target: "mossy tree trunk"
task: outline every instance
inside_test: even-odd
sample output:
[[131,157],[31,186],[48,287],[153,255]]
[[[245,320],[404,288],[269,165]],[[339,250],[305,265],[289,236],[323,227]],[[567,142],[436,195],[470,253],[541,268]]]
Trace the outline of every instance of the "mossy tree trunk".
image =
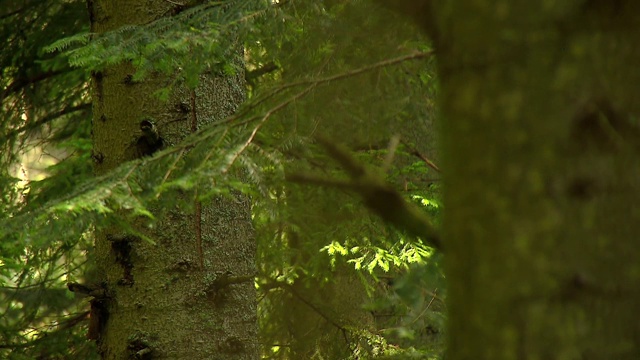
[[640,75],[640,2],[604,0],[543,2],[499,1],[406,1],[398,7],[412,11],[412,15],[435,40],[439,65],[445,187],[444,243],[449,294],[449,359],[640,359],[640,290],[640,139],[638,89]]
[[[156,246],[115,228],[100,234],[95,242],[97,263],[108,298],[94,300],[92,315],[103,315],[92,334],[104,359],[154,358],[183,359],[257,359],[259,355],[256,315],[256,298],[253,277],[255,273],[255,247],[250,216],[250,206],[247,197],[238,196],[235,200],[222,198],[186,209],[175,206],[163,212],[167,214],[152,228],[137,228],[155,241]],[[153,118],[167,143],[177,143],[194,129],[230,115],[245,98],[243,74],[227,77],[203,75],[199,86],[193,92],[181,85],[175,86],[169,102],[160,101],[153,93],[175,80],[157,75],[140,82],[130,81],[134,70],[128,63],[110,67],[93,76],[92,93],[94,105],[93,135],[96,170],[100,174],[110,171],[125,161],[132,160],[131,146],[141,134],[141,120]],[[169,13],[177,3],[165,1],[124,0],[118,1],[89,1],[93,31],[99,33],[116,29],[124,25],[145,24]],[[217,278],[229,274],[247,277],[246,281],[231,284],[221,289],[210,291]],[[188,108],[189,114],[175,113],[180,108]]]

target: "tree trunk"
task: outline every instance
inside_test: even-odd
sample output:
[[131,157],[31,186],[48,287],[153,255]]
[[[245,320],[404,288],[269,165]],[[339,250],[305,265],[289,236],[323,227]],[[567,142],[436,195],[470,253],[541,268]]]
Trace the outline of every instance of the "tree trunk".
[[[371,312],[364,307],[370,301],[365,286],[351,264],[345,264],[341,258],[332,269],[314,269],[314,258],[330,237],[340,238],[347,236],[338,229],[349,228],[348,216],[335,210],[335,204],[347,199],[339,196],[328,196],[322,191],[310,193],[301,193],[293,191],[287,194],[287,204],[290,208],[291,216],[288,220],[292,228],[286,235],[291,256],[291,263],[304,268],[306,272],[300,271],[292,285],[283,285],[284,294],[278,304],[283,307],[282,328],[286,333],[282,340],[289,345],[286,353],[290,359],[345,359],[357,353],[363,354],[361,334],[353,329],[360,329],[370,331],[374,330],[374,320]],[[318,236],[328,231],[326,224],[335,224],[331,235]]]
[[635,315],[640,313],[640,220],[640,104],[636,99],[640,73],[640,2],[603,0],[562,2],[474,1],[421,1],[422,14],[413,15],[434,39],[438,54],[443,124],[443,156],[445,180],[444,242],[449,286],[449,359],[640,359],[640,323]]
[[360,329],[364,331],[373,331],[374,324],[372,315],[364,307],[369,300],[361,279],[357,277],[350,265],[342,265],[332,271],[331,280],[327,281],[303,275],[291,286],[285,288],[287,295],[284,299],[283,305],[287,308],[290,315],[285,320],[290,342],[289,359],[348,359],[356,353],[362,354],[366,353],[363,338],[355,329]]
[[[149,358],[182,359],[257,359],[259,355],[256,318],[256,298],[253,277],[255,273],[255,246],[250,214],[249,199],[238,195],[236,199],[218,198],[207,204],[194,204],[195,211],[176,207],[165,210],[166,215],[152,228],[144,228],[137,224],[136,229],[155,241],[155,246],[120,229],[112,228],[98,235],[96,242],[96,259],[107,297],[93,300],[90,336],[96,340],[103,359]],[[243,74],[226,77],[203,75],[199,86],[192,92],[183,85],[175,86],[168,102],[160,101],[153,93],[175,79],[153,75],[141,82],[130,81],[134,70],[129,63],[110,67],[93,76],[92,93],[94,105],[93,134],[97,173],[102,174],[112,170],[123,162],[145,154],[129,150],[141,136],[144,119],[153,119],[166,143],[175,144],[195,129],[230,115],[245,98]],[[101,33],[127,25],[145,24],[157,19],[158,14],[169,14],[176,3],[164,1],[124,0],[115,1],[98,0],[89,2],[93,32]],[[247,278],[241,282],[219,286],[221,278],[228,275]],[[189,115],[176,114],[176,108],[189,108]]]

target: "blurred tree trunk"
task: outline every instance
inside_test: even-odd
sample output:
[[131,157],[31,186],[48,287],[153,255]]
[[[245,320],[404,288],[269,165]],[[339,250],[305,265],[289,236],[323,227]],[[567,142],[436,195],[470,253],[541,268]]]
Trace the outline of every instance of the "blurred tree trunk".
[[407,10],[433,38],[438,54],[443,124],[443,158],[445,185],[444,243],[449,285],[449,359],[640,359],[640,290],[640,141],[638,89],[640,79],[640,5],[637,1],[591,1],[560,2],[478,1],[399,1],[400,10]]
[[[313,258],[327,241],[327,224],[335,224],[339,228],[349,225],[345,212],[337,211],[334,204],[347,200],[342,196],[331,197],[321,190],[313,193],[304,193],[292,192],[287,196],[288,205],[297,210],[293,213],[290,220],[296,230],[291,229],[287,235],[292,256],[291,261],[304,268],[292,284],[284,287],[286,295],[282,297],[282,305],[286,310],[282,320],[287,333],[284,341],[289,344],[288,353],[290,359],[348,359],[356,353],[365,353],[361,336],[354,329],[373,331],[375,323],[372,314],[364,306],[371,301],[363,281],[351,264],[344,263],[339,260],[332,269],[313,269]],[[331,236],[340,237],[339,231],[335,230]],[[315,204],[310,208],[309,203]]]
[[[166,210],[167,216],[158,220],[154,228],[137,228],[158,244],[152,245],[119,229],[111,229],[99,235],[96,241],[97,264],[108,295],[106,299],[93,300],[91,336],[97,340],[99,351],[104,359],[154,358],[183,359],[257,359],[259,355],[256,318],[256,297],[253,279],[255,272],[255,247],[248,199],[242,195],[233,200],[224,197],[188,210],[177,207]],[[228,116],[245,99],[243,73],[231,77],[216,77],[210,74],[202,76],[200,85],[192,92],[183,86],[176,86],[168,102],[159,101],[153,94],[174,79],[154,75],[140,82],[130,81],[134,70],[128,63],[107,68],[104,72],[93,74],[92,92],[94,107],[93,135],[96,170],[100,174],[110,171],[122,163],[142,154],[128,151],[141,135],[141,122],[146,118],[154,119],[161,134],[168,143],[177,143],[193,129]],[[109,1],[89,1],[93,32],[101,33],[132,24],[146,24],[171,11],[177,3],[165,1]],[[210,290],[224,273],[247,278],[243,282],[229,284],[221,289]],[[188,103],[189,113],[183,121],[176,121],[176,108],[184,107]],[[96,315],[102,315],[96,324]]]
[[285,319],[290,338],[290,359],[348,359],[356,353],[365,353],[368,347],[362,345],[366,342],[353,329],[373,331],[374,327],[373,316],[364,307],[370,300],[362,281],[356,274],[351,266],[341,265],[332,271],[330,280],[326,280],[303,275],[291,286],[287,289],[288,293],[283,305],[289,310],[290,316]]

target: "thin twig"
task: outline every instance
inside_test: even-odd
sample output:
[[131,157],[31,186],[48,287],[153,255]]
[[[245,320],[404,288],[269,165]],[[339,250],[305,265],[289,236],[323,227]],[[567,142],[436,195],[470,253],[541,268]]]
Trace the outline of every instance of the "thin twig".
[[437,297],[437,292],[438,288],[434,289],[433,294],[430,301],[425,309],[411,322],[412,324],[418,321],[428,310],[434,301]]
[[[201,270],[204,270],[204,264],[202,244],[202,205],[198,198],[198,192],[196,188],[194,195],[195,206],[194,217],[194,222],[196,242],[196,247],[198,258],[199,266]],[[196,94],[195,89],[190,91],[191,121],[191,132],[193,133],[197,132],[198,128],[197,110],[196,107]]]
[[178,162],[182,157],[186,149],[182,148],[178,155],[163,177],[161,184],[165,183],[168,178],[172,172],[176,169],[176,165]]
[[298,81],[282,85],[275,88],[270,92],[266,94],[260,99],[256,99],[255,102],[246,107],[244,110],[236,115],[216,123],[216,125],[228,123],[242,117],[247,113],[262,103],[284,90],[294,87],[311,84],[318,85],[358,75],[369,71],[388,66],[397,64],[406,61],[426,58],[434,55],[434,51],[421,52],[417,51],[416,52],[398,57],[381,61],[356,69],[342,73],[322,78],[308,79]]
[[438,172],[442,172],[441,171],[438,166],[429,159],[429,158],[407,143],[403,141],[402,140],[402,144],[406,146],[410,151],[411,154],[418,157],[419,158],[424,161],[427,165],[433,169]]
[[235,161],[243,151],[247,148],[254,138],[258,131],[262,126],[272,115],[309,92],[315,87],[315,84],[312,84],[294,96],[284,101],[268,111],[264,115],[260,121],[256,126],[249,137],[237,152],[233,156],[230,161],[228,165],[222,172],[223,174],[227,172]]

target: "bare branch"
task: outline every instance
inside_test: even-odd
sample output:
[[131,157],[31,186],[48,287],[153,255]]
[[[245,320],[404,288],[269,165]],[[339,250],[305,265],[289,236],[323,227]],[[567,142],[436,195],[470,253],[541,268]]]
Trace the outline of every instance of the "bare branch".
[[415,148],[411,146],[407,143],[403,141],[402,144],[406,146],[410,151],[411,154],[419,158],[424,161],[427,165],[436,171],[440,173],[441,171],[439,167],[434,163],[425,155],[420,152]]
[[312,183],[318,185],[335,187],[348,188],[360,195],[368,208],[388,223],[403,231],[421,238],[434,248],[442,250],[441,239],[425,214],[412,204],[406,202],[400,194],[375,173],[369,171],[360,163],[350,155],[347,149],[322,138],[316,138],[325,149],[345,170],[351,177],[351,183],[339,182],[332,180],[323,180],[318,178],[297,174],[288,175],[287,180],[303,183]]

